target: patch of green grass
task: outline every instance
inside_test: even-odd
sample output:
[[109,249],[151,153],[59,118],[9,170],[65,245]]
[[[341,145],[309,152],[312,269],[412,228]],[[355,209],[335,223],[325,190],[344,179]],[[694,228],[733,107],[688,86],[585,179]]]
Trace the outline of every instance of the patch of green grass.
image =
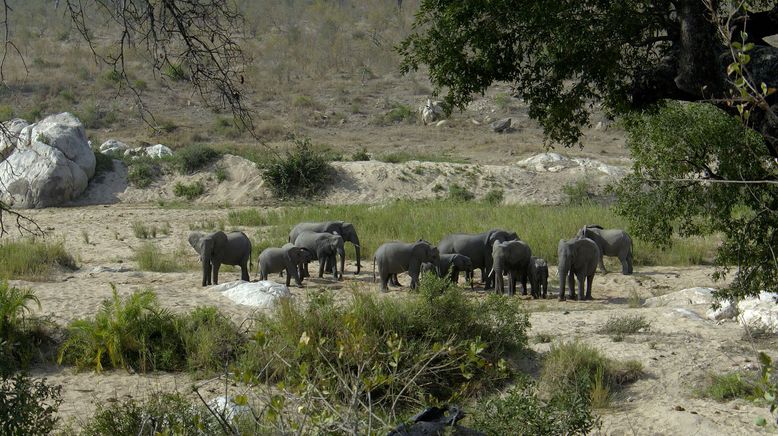
[[604,326],[596,331],[601,334],[616,335],[621,335],[634,334],[642,331],[644,332],[649,330],[650,326],[650,322],[646,320],[644,316],[640,315],[628,315],[624,316],[620,316],[610,317],[606,322]]
[[184,66],[180,64],[168,64],[163,70],[162,74],[167,77],[174,81],[187,81],[190,77],[188,72]]
[[592,193],[592,189],[590,181],[584,178],[581,178],[574,182],[570,182],[562,186],[562,190],[567,198],[567,203],[571,205],[584,205],[594,203],[594,194]]
[[353,161],[369,161],[371,158],[369,154],[367,153],[366,149],[362,148],[352,154],[351,159]]
[[133,233],[137,238],[142,239],[156,238],[157,234],[157,230],[156,226],[147,226],[143,223],[139,221],[132,222],[132,227]]
[[493,189],[488,191],[486,195],[483,197],[483,201],[489,204],[494,205],[499,205],[503,203],[504,197],[504,191],[501,189]]
[[129,161],[128,176],[128,181],[134,186],[142,189],[148,187],[158,177],[160,170],[158,166],[150,162],[139,159],[137,162]]
[[203,183],[199,181],[197,181],[190,184],[186,184],[181,182],[177,182],[174,186],[174,195],[178,197],[183,197],[188,200],[192,200],[202,195],[205,191],[205,187]]
[[296,95],[292,100],[292,106],[298,108],[302,109],[315,110],[321,110],[323,106],[318,102],[314,98],[307,95]]
[[309,139],[294,140],[294,147],[281,156],[264,165],[262,176],[270,188],[274,196],[278,198],[310,197],[320,194],[331,181],[333,169],[325,152],[313,148]]
[[217,166],[214,171],[214,174],[218,183],[222,183],[228,179],[228,174],[226,168],[222,166]]
[[0,122],[9,120],[13,118],[15,112],[13,108],[9,105],[0,105]]
[[179,260],[181,254],[171,253],[163,253],[158,246],[153,243],[149,242],[145,243],[135,250],[135,259],[140,270],[159,272],[173,272],[186,270],[189,265],[184,263]]
[[201,220],[190,224],[189,229],[193,231],[196,230],[200,230],[215,231],[219,230],[224,231],[225,229],[225,222],[222,220],[217,220]]
[[23,239],[19,240],[5,240],[0,243],[0,278],[19,279],[34,281],[42,281],[46,280],[59,269],[76,270],[76,263],[74,257],[66,250],[62,242],[48,242],[37,239]]
[[448,154],[433,154],[415,153],[403,151],[397,151],[383,154],[376,157],[376,160],[388,163],[404,163],[409,161],[432,162],[464,163],[468,163],[465,159],[447,155]]
[[498,93],[493,97],[493,101],[498,108],[503,111],[509,108],[514,100],[510,95],[503,93]]
[[182,174],[191,174],[196,172],[209,164],[219,158],[220,153],[214,149],[205,145],[196,144],[177,149],[173,157],[172,162],[175,169]]
[[704,388],[699,393],[700,396],[713,399],[720,402],[724,402],[738,398],[752,400],[758,397],[760,391],[758,387],[754,376],[750,376],[746,373],[734,372],[729,373],[717,374],[710,374]]
[[102,108],[92,102],[90,102],[83,105],[80,110],[76,114],[77,118],[83,123],[86,128],[91,129],[97,129],[111,126],[111,125],[117,121],[116,111],[112,109],[108,109]]
[[408,105],[404,105],[399,103],[395,103],[391,109],[384,115],[383,119],[385,123],[390,124],[394,124],[406,122],[411,123],[415,121],[416,115],[412,107]]
[[449,186],[448,191],[448,196],[449,200],[457,202],[466,202],[474,199],[475,195],[464,187],[458,184],[454,183]]
[[[520,238],[528,243],[534,254],[553,264],[557,263],[557,247],[559,239],[573,237],[583,224],[598,223],[607,228],[625,228],[628,223],[610,209],[599,205],[563,206],[519,205],[493,205],[483,202],[471,202],[464,208],[462,203],[448,200],[433,200],[417,201],[403,200],[385,203],[378,207],[366,207],[362,205],[317,205],[288,207],[272,211],[253,209],[232,210],[228,220],[230,225],[243,226],[269,226],[265,235],[276,240],[286,240],[289,230],[298,222],[315,222],[346,219],[354,224],[359,235],[364,259],[371,259],[374,251],[383,243],[390,240],[414,241],[420,238],[436,243],[446,235],[452,233],[479,233],[496,227],[518,232]],[[710,239],[677,239],[670,250],[662,250],[634,237],[635,265],[695,265],[702,259],[711,259],[715,256],[716,242]],[[397,220],[398,215],[408,219]]]

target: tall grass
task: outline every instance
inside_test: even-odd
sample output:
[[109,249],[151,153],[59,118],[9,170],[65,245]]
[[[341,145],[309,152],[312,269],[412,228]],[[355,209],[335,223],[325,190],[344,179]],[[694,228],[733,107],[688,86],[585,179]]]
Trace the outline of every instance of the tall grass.
[[[262,236],[276,246],[286,242],[289,230],[297,223],[307,221],[345,220],[354,223],[359,235],[364,256],[369,259],[377,248],[386,241],[395,240],[413,241],[421,238],[435,242],[450,233],[471,233],[482,232],[492,228],[502,228],[514,231],[532,247],[533,254],[555,264],[557,259],[557,246],[559,239],[573,237],[583,225],[596,223],[608,228],[627,228],[627,222],[605,206],[593,205],[544,206],[536,205],[495,205],[482,202],[463,203],[449,200],[429,200],[425,201],[397,201],[379,205],[324,205],[293,207],[263,211],[250,209],[231,212],[228,218],[229,224],[244,226],[270,226]],[[677,239],[670,250],[662,250],[634,237],[635,265],[694,265],[713,261],[717,243],[714,239],[693,238]]]
[[190,262],[181,258],[186,258],[182,248],[173,253],[169,253],[163,252],[155,243],[147,242],[135,250],[135,260],[137,261],[139,269],[147,271],[162,272],[174,272],[192,269],[195,266]]
[[63,242],[48,242],[37,239],[23,239],[11,241],[6,240],[0,243],[0,277],[38,281],[46,280],[60,268],[76,269],[75,259],[65,249]]

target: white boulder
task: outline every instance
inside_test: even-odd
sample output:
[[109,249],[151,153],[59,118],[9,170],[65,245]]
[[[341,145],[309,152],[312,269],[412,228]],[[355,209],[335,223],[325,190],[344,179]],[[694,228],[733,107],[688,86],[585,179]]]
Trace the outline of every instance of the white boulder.
[[696,287],[694,288],[689,288],[679,291],[659,296],[646,299],[643,307],[681,306],[698,305],[710,305],[713,301],[713,288]]
[[218,285],[213,286],[208,289],[220,292],[235,303],[265,309],[272,308],[279,299],[291,297],[291,293],[285,285],[276,283],[272,281],[268,281],[248,282],[239,280]]
[[421,116],[422,121],[424,125],[430,124],[442,119],[445,114],[441,101],[434,101],[430,99],[427,99],[426,103],[419,107],[418,111]]
[[[5,158],[0,164],[0,200],[13,207],[22,208],[39,208],[55,206],[78,197],[86,188],[95,170],[95,156],[88,144],[83,126],[77,118],[68,112],[50,116],[33,125],[28,125],[22,120],[14,120],[7,124],[12,133],[11,137],[2,138],[2,151]],[[18,138],[13,137],[18,130]]]
[[753,331],[764,333],[778,334],[778,294],[774,293],[762,292],[758,298],[751,298],[743,300],[738,303],[737,308],[739,315],[738,319],[741,325]]
[[721,321],[719,320],[731,319],[735,317],[738,313],[737,306],[730,301],[722,301],[718,309],[709,309],[706,313],[706,318],[710,320]]
[[0,134],[0,156],[7,157],[18,144],[19,137],[23,129],[29,125],[25,120],[16,118],[5,122],[4,121],[3,126],[8,133],[9,134],[4,133]]
[[130,149],[130,146],[120,141],[113,139],[109,139],[102,144],[99,148],[99,151],[104,154],[123,154],[126,150]]
[[142,147],[136,147],[134,148],[130,148],[126,149],[123,153],[125,157],[138,156],[139,156],[145,153],[145,149]]
[[236,404],[232,397],[219,396],[219,397],[214,398],[207,403],[207,406],[214,412],[225,419],[230,423],[237,417],[251,412],[250,406]]
[[157,145],[150,146],[145,148],[145,152],[149,157],[156,158],[160,158],[173,155],[173,151],[168,147],[162,144],[155,144]]

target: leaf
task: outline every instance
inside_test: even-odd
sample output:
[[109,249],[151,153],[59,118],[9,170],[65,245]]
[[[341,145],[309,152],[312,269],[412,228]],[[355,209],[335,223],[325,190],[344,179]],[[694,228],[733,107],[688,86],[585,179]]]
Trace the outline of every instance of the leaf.
[[749,42],[743,46],[743,51],[746,52],[752,50],[754,47],[754,43]]
[[238,395],[234,397],[233,396],[233,401],[236,405],[240,406],[244,406],[248,404],[247,396],[243,395]]
[[757,419],[756,417],[755,424],[758,426],[762,427],[766,426],[767,422],[765,418],[763,417],[758,417]]

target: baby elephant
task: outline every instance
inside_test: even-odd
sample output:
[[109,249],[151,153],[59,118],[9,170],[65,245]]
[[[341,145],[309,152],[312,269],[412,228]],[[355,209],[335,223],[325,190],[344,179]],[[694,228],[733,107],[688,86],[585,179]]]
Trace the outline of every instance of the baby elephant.
[[302,279],[300,276],[300,265],[305,262],[311,260],[311,253],[305,249],[288,244],[288,247],[276,248],[268,248],[262,251],[258,259],[258,270],[261,280],[267,280],[269,274],[286,271],[286,286],[290,285],[291,278],[294,278],[295,282],[298,287],[302,287]]
[[459,272],[465,272],[466,276],[472,276],[473,270],[473,264],[468,256],[457,254],[441,254],[437,265],[427,262],[422,265],[422,272],[433,271],[440,277],[444,277],[448,274],[452,283],[458,283]]
[[529,279],[531,287],[531,294],[533,298],[543,298],[547,298],[548,274],[548,267],[547,263],[544,259],[533,256],[530,258],[529,273]]

